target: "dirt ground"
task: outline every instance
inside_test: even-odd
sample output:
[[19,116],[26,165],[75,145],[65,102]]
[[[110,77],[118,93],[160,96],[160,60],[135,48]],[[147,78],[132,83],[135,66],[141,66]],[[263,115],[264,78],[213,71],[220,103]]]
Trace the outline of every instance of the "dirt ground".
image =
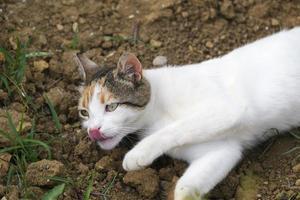
[[[145,68],[151,68],[153,59],[160,55],[166,56],[169,64],[175,65],[199,62],[222,55],[237,47],[283,29],[300,25],[300,0],[294,0],[151,0],[88,0],[84,1],[74,0],[0,0],[0,45],[8,49],[15,49],[17,37],[22,41],[29,41],[29,51],[45,51],[53,53],[51,57],[33,59],[28,63],[24,88],[33,99],[39,112],[36,126],[37,132],[46,134],[40,134],[41,140],[50,142],[54,161],[42,160],[47,157],[42,152],[39,156],[41,161],[28,166],[26,175],[32,199],[40,199],[41,195],[54,186],[57,182],[40,180],[41,177],[52,175],[68,178],[74,182],[68,185],[60,199],[83,199],[92,171],[94,175],[91,199],[138,200],[171,199],[172,188],[186,167],[185,163],[166,157],[160,158],[147,169],[137,172],[126,173],[121,166],[122,158],[131,146],[131,141],[126,141],[116,149],[108,152],[102,150],[88,140],[86,132],[80,129],[80,123],[77,114],[77,102],[79,95],[76,88],[80,82],[76,66],[72,59],[72,54],[77,51],[82,51],[102,65],[115,65],[118,58],[124,51],[134,52],[140,59]],[[245,152],[245,157],[226,179],[209,194],[209,199],[264,200],[293,200],[300,199],[300,162],[295,159],[299,152],[283,154],[294,147],[299,146],[300,142],[289,134],[273,138],[253,149]],[[0,89],[0,125],[4,126],[5,118],[1,117],[1,112],[6,109],[17,114],[23,106],[17,95],[9,99],[4,91]],[[0,179],[0,198],[4,196],[8,199],[22,199],[24,194],[17,184],[17,177],[8,187],[5,183],[5,173]],[[58,134],[42,94],[47,94],[53,103],[63,126],[62,132]],[[30,119],[35,113],[27,111],[26,116]],[[0,169],[4,170],[9,166],[0,163]],[[8,155],[1,160],[7,159]]]

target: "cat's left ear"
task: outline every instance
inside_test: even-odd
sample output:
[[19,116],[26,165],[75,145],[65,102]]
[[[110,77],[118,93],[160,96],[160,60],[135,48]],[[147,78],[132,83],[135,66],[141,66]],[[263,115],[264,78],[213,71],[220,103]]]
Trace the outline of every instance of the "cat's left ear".
[[97,72],[99,68],[98,65],[83,54],[80,54],[78,53],[74,55],[74,59],[78,66],[81,77],[85,84],[91,81],[93,77],[93,75]]
[[141,63],[135,55],[130,53],[125,53],[119,58],[118,65],[118,70],[134,81],[139,82],[142,78],[142,65]]

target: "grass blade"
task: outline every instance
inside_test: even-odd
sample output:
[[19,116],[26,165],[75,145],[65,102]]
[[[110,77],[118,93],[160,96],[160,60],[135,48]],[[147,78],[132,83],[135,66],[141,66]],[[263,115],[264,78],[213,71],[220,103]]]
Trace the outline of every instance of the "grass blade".
[[55,124],[56,128],[59,132],[61,132],[62,126],[60,122],[59,121],[58,115],[57,114],[52,103],[48,97],[46,96],[48,95],[44,95],[44,99],[45,98],[47,104],[48,104],[52,117],[53,120]]
[[90,177],[88,184],[88,186],[85,192],[84,191],[84,195],[83,199],[85,200],[89,200],[90,199],[90,195],[93,189],[93,185],[94,179],[95,174],[93,172],[92,175]]
[[33,52],[25,54],[26,59],[27,58],[42,57],[51,57],[52,55],[52,53],[48,52]]
[[43,195],[42,200],[54,200],[58,199],[58,198],[63,192],[65,188],[65,184],[63,184],[65,183],[61,184],[57,186],[56,186],[50,190],[45,194]]
[[24,143],[30,143],[32,146],[32,144],[34,145],[41,146],[46,150],[48,154],[48,158],[51,159],[51,151],[49,146],[45,143],[41,141],[33,139],[23,139]]

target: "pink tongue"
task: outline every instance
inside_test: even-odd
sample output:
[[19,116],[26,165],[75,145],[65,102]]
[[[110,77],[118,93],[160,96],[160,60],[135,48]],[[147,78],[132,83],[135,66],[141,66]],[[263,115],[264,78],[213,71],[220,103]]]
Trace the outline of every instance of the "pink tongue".
[[93,129],[95,130],[91,130],[90,129],[89,134],[90,139],[95,141],[96,140],[102,140],[106,139],[103,137],[98,129]]

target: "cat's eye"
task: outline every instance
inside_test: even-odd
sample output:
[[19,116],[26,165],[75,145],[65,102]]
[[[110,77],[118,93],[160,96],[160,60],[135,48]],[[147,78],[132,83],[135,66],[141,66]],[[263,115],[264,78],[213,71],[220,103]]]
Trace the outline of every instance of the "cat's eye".
[[105,110],[107,112],[111,112],[115,111],[119,104],[120,103],[113,103],[106,105]]
[[89,117],[89,113],[87,109],[79,109],[79,116],[84,119],[88,119]]

